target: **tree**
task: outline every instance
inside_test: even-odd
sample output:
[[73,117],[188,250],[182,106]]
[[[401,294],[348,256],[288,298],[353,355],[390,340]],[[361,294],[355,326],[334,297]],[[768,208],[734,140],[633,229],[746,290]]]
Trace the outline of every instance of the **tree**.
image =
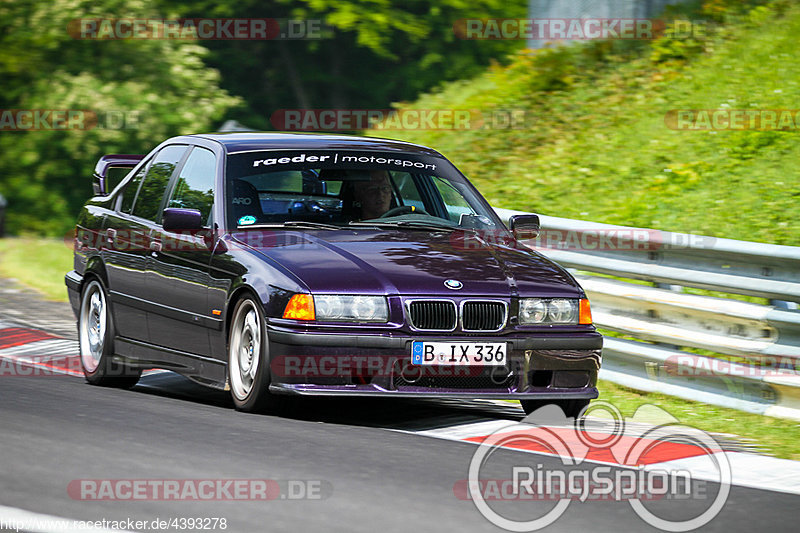
[[207,50],[195,41],[145,40],[89,40],[73,38],[68,30],[70,22],[83,18],[141,18],[161,16],[152,0],[32,0],[0,3],[0,109],[87,110],[86,129],[24,131],[0,131],[0,191],[8,200],[7,229],[12,233],[28,232],[62,235],[74,225],[75,214],[91,192],[91,172],[98,158],[105,153],[145,153],[169,136],[206,131],[238,100],[219,88],[219,73],[204,64]]
[[246,104],[230,112],[229,117],[259,129],[271,129],[270,116],[279,109],[308,108],[387,108],[394,102],[413,100],[422,92],[433,89],[445,82],[477,75],[493,60],[501,60],[509,53],[522,47],[524,41],[502,40],[461,40],[453,30],[454,22],[464,18],[514,18],[526,16],[527,4],[524,0],[444,0],[432,3],[426,0],[241,0],[234,2],[213,0],[160,0],[164,11],[174,11],[185,17],[239,17],[308,20],[322,20],[328,29],[321,40],[204,41],[211,52],[206,62],[223,73],[223,85],[229,92],[242,96]]

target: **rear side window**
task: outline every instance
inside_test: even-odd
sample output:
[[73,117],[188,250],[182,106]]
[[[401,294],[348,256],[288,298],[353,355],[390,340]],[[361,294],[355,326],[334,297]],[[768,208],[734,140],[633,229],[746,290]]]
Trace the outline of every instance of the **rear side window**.
[[136,198],[132,214],[142,218],[154,221],[158,219],[159,208],[171,177],[187,148],[185,145],[172,145],[164,148],[157,154],[149,168]]
[[140,185],[148,167],[149,161],[141,167],[125,187],[122,193],[122,202],[120,210],[125,213],[130,213]]
[[203,148],[195,147],[190,154],[182,168],[168,207],[199,209],[204,221],[208,221],[214,197],[213,193],[216,170],[216,158],[213,152]]

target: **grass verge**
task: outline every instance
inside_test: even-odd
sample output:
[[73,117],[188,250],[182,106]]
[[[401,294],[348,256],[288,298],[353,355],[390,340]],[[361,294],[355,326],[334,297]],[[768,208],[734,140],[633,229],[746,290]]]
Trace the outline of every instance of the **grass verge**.
[[[758,415],[727,408],[679,399],[671,396],[655,393],[643,393],[603,380],[598,385],[600,392],[599,400],[605,400],[617,406],[625,418],[631,417],[640,406],[649,404],[659,407],[673,416],[681,423],[709,432],[731,434],[748,443],[755,444],[761,452],[785,459],[800,460],[800,422]],[[665,423],[657,415],[650,415],[636,420],[646,423],[654,424]]]
[[72,269],[72,251],[65,245],[64,240],[35,238],[6,238],[0,240],[0,276],[8,278],[14,278],[22,284],[39,292],[48,300],[55,301],[67,301],[67,294],[63,279],[66,272]]

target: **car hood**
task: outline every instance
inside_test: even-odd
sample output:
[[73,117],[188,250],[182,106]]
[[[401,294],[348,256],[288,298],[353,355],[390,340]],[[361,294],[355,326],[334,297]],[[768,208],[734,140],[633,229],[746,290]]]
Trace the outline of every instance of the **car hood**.
[[[561,267],[533,250],[486,243],[463,232],[435,232],[416,230],[370,230],[300,231],[284,230],[238,234],[238,239],[281,265],[300,280],[313,293],[354,293],[373,294],[483,296],[507,297],[512,295],[554,297],[577,297],[583,294],[575,280]],[[445,280],[458,280],[464,285],[460,290],[446,289]]]

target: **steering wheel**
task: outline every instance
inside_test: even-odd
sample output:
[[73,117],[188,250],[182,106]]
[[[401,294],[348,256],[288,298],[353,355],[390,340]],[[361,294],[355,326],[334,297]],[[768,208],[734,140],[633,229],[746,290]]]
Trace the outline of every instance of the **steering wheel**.
[[406,205],[404,206],[399,206],[391,209],[383,214],[378,218],[386,218],[408,214],[412,213],[417,214],[428,215],[428,213],[422,209],[419,209],[414,206],[410,205]]

